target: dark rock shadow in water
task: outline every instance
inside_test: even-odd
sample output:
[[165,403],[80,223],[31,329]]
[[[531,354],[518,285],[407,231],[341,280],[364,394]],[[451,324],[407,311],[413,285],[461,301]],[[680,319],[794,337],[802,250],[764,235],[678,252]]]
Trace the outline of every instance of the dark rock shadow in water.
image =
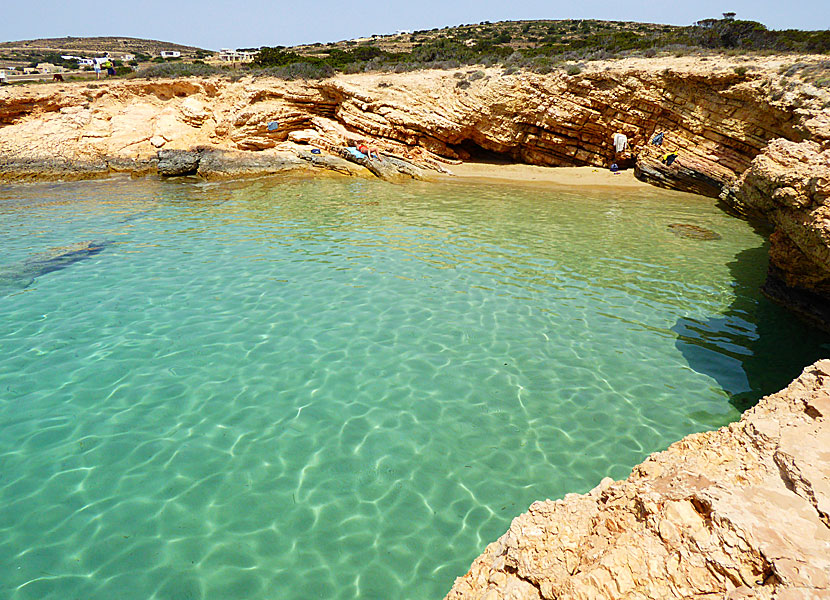
[[54,248],[46,252],[34,255],[18,263],[0,268],[0,295],[6,295],[30,286],[38,277],[64,269],[74,264],[97,254],[114,243],[111,241],[99,241],[83,242],[64,247]]
[[731,403],[742,412],[753,405],[763,396],[778,391],[799,375],[803,368],[816,360],[830,356],[830,336],[809,326],[785,309],[771,302],[759,292],[766,273],[768,244],[760,247],[744,250],[728,265],[735,284],[736,298],[724,314],[720,314],[704,321],[687,318],[679,319],[672,329],[677,335],[676,345],[694,371],[710,376],[729,394]]

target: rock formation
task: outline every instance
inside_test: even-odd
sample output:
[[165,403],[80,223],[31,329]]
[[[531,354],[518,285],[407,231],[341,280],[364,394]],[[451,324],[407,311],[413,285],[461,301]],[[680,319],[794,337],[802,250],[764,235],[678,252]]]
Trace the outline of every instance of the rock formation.
[[526,513],[514,519],[507,533],[487,547],[465,576],[459,577],[445,600],[516,600],[612,598],[830,598],[830,360],[823,360],[805,369],[801,376],[783,391],[765,398],[739,421],[717,431],[690,435],[637,466],[628,480],[617,482],[607,479],[586,495],[569,494],[563,500],[535,502]]
[[[255,152],[270,149],[293,154],[299,146],[325,148],[371,139],[383,150],[404,157],[458,159],[492,156],[533,164],[556,166],[591,165],[607,167],[612,162],[632,161],[633,154],[616,155],[610,141],[614,132],[626,134],[646,178],[667,186],[719,195],[724,184],[733,182],[772,138],[801,141],[828,132],[830,124],[815,121],[828,94],[806,85],[785,93],[776,70],[782,59],[759,62],[756,73],[739,75],[728,65],[711,66],[682,59],[667,63],[631,60],[595,66],[580,76],[508,74],[494,67],[473,80],[474,70],[344,76],[323,81],[293,82],[261,79],[232,82],[221,80],[126,81],[42,86],[0,91],[0,124],[5,125],[0,149],[4,179],[15,177],[15,164],[33,164],[37,159],[106,165],[122,161],[113,168],[122,170],[127,161],[153,162],[159,149],[190,150],[197,146]],[[661,167],[657,157],[668,149],[680,152],[675,169]],[[652,147],[645,142],[657,131],[665,132],[663,147]]]
[[770,261],[768,275],[763,290],[770,298],[789,307],[807,319],[825,328],[830,321],[830,148],[814,141],[793,142],[778,138],[772,142],[752,161],[751,165],[733,185],[724,190],[723,199],[740,213],[759,216],[774,225],[775,230],[770,237]]

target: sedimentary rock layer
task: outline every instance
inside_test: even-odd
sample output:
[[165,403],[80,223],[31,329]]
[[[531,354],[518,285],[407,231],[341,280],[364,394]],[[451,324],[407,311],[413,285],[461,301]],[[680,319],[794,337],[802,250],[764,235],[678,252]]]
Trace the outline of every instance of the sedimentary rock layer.
[[[230,82],[223,80],[124,81],[89,84],[48,85],[0,91],[0,124],[5,125],[0,148],[6,178],[14,175],[14,162],[63,159],[70,161],[153,161],[158,149],[190,150],[199,145],[235,150],[292,152],[299,144],[325,148],[370,139],[389,152],[425,158],[432,154],[451,159],[485,156],[549,166],[592,165],[607,167],[615,160],[622,163],[639,156],[644,177],[663,185],[719,195],[723,184],[733,182],[772,138],[798,141],[817,137],[829,125],[813,119],[830,96],[807,85],[787,90],[776,70],[782,61],[760,63],[750,72],[735,72],[734,65],[695,63],[680,59],[666,62],[628,61],[598,65],[580,75],[507,73],[499,69],[343,76],[323,81],[291,82],[264,79]],[[614,133],[627,134],[631,151],[617,155],[610,141]],[[665,168],[656,158],[669,150],[679,152],[678,169]],[[658,130],[665,133],[662,147],[651,146],[646,143]]]
[[586,495],[570,494],[561,500],[535,502],[526,513],[514,519],[507,533],[487,547],[466,575],[457,579],[446,600],[515,600],[613,598],[830,598],[830,360],[823,360],[805,369],[801,376],[783,391],[765,398],[739,421],[717,431],[690,435],[640,464],[626,481],[613,482],[608,478]]

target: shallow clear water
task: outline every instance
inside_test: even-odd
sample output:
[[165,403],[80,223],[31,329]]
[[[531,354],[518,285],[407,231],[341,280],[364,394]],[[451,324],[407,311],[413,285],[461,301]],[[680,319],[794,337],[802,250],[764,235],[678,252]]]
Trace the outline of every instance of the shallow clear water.
[[[688,433],[717,427],[737,418],[748,400],[777,389],[828,349],[826,342],[757,294],[766,266],[764,241],[747,224],[720,213],[712,200],[657,190],[584,192],[562,188],[281,179],[217,184],[147,179],[0,187],[0,557],[0,597],[14,599],[177,599],[440,598],[476,555],[534,500],[588,490],[603,477],[624,478],[633,465]],[[676,222],[714,229],[723,239],[708,241],[681,238],[666,226]],[[90,240],[111,242],[88,256],[76,252],[58,265],[47,259]]]

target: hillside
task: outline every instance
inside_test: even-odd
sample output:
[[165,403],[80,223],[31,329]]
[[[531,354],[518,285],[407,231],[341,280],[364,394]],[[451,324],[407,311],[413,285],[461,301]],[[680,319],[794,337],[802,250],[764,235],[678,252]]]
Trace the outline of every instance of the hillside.
[[549,20],[486,22],[387,35],[376,35],[366,38],[323,44],[319,43],[296,46],[290,50],[302,55],[324,55],[333,50],[348,50],[357,46],[374,48],[387,53],[414,53],[421,47],[443,42],[450,45],[460,44],[478,51],[490,50],[500,53],[511,51],[551,54],[558,52],[587,49],[611,52],[673,47],[736,48],[750,50],[772,49],[782,51],[811,52],[824,52],[830,50],[830,31],[770,30],[759,22],[739,20],[728,16],[721,19],[704,19],[690,26],[678,26],[648,23],[590,20]]
[[373,47],[385,52],[396,53],[408,53],[425,44],[429,44],[441,39],[447,39],[463,43],[470,48],[477,45],[499,46],[516,50],[539,47],[548,44],[567,46],[591,36],[621,35],[625,38],[651,40],[684,28],[675,26],[646,23],[587,20],[533,20],[523,21],[486,22],[387,35],[376,35],[369,37],[324,44],[319,43],[296,46],[290,49],[302,55],[324,54],[331,49],[347,50],[357,45]]
[[0,42],[0,51],[17,50],[90,52],[114,51],[136,53],[156,54],[162,50],[173,50],[193,55],[211,51],[191,46],[156,40],[126,37],[74,37],[69,36],[60,38],[49,38],[4,42]]
[[582,69],[582,65],[573,62],[640,56],[704,54],[720,53],[741,54],[754,52],[773,53],[830,54],[830,31],[771,30],[761,23],[735,19],[733,13],[726,13],[722,19],[704,19],[688,26],[590,20],[553,20],[486,22],[437,29],[372,36],[360,39],[302,45],[289,48],[281,46],[261,48],[255,66],[271,68],[270,74],[292,78],[326,77],[335,72],[386,71],[403,71],[427,68],[454,68],[460,65],[499,65],[545,73],[559,68]]
[[11,65],[33,63],[62,54],[70,54],[86,56],[101,56],[104,52],[117,53],[126,53],[149,57],[156,56],[163,50],[180,51],[183,58],[200,58],[212,55],[212,51],[165,41],[125,37],[64,37],[0,42],[0,61]]
[[[392,71],[399,72],[433,68],[452,69],[465,65],[502,66],[509,72],[519,70],[546,73],[562,70],[572,75],[585,69],[587,62],[614,58],[727,54],[830,54],[830,31],[771,30],[761,23],[736,19],[733,13],[727,13],[720,19],[704,19],[688,26],[594,20],[549,20],[486,22],[324,43],[316,43],[287,47],[277,45],[246,49],[260,51],[254,63],[221,61],[212,51],[162,41],[120,37],[79,38],[71,37],[0,43],[0,66],[34,66],[40,62],[61,63],[60,54],[132,53],[137,57],[129,65],[139,71],[125,75],[149,78],[222,74],[237,76],[246,74],[274,76],[289,79],[318,79],[341,73]],[[823,88],[830,85],[829,60],[810,65],[810,74],[796,64],[791,68]],[[161,50],[179,50],[182,59],[163,60],[157,56]]]

